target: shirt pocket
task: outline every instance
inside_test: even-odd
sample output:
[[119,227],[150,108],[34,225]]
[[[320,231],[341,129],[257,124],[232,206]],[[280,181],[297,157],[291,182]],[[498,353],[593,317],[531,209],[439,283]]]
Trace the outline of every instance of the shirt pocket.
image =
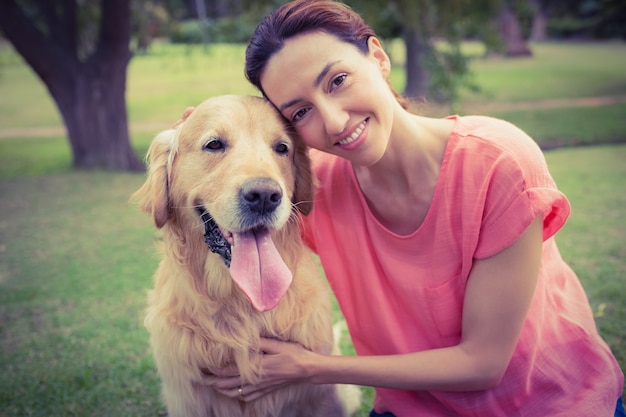
[[466,280],[459,275],[436,286],[425,288],[425,297],[431,319],[440,337],[449,342],[452,338],[456,344],[460,340],[462,332],[462,317]]

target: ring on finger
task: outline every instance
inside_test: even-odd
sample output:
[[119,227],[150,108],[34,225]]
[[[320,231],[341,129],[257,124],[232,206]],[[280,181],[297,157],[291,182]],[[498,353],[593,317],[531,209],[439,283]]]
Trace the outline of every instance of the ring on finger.
[[243,400],[243,388],[242,386],[238,389],[239,399],[242,400]]

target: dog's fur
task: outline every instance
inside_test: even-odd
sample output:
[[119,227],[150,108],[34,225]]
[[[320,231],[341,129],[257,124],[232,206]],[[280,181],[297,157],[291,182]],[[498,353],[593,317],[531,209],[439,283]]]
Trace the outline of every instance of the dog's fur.
[[[250,403],[244,403],[218,394],[211,386],[217,370],[236,364],[243,382],[255,383],[262,373],[253,357],[259,352],[259,337],[268,337],[297,342],[314,351],[330,354],[333,339],[328,288],[318,272],[317,265],[301,241],[297,212],[308,213],[312,202],[312,179],[306,149],[293,136],[272,106],[263,98],[247,96],[219,96],[205,101],[177,128],[163,132],[154,139],[147,156],[149,166],[146,183],[133,195],[141,209],[151,214],[157,227],[163,230],[162,260],[154,276],[155,287],[150,293],[145,323],[151,335],[151,345],[162,383],[162,392],[170,417],[235,416],[339,416],[344,412],[332,385],[294,384]],[[266,313],[257,311],[243,292],[234,284],[223,258],[209,250],[203,238],[204,228],[198,209],[206,209],[224,233],[242,228],[241,189],[247,182],[259,178],[270,179],[281,188],[283,198],[270,219],[264,220],[283,259],[293,274],[293,282],[277,306]]]

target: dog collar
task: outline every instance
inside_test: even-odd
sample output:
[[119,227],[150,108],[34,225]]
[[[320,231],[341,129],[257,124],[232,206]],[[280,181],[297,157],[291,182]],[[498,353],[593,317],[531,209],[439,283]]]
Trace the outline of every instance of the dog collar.
[[221,256],[226,266],[229,267],[232,259],[231,246],[226,240],[222,234],[217,224],[206,210],[201,210],[200,216],[204,224],[205,231],[204,236],[205,241],[211,251]]

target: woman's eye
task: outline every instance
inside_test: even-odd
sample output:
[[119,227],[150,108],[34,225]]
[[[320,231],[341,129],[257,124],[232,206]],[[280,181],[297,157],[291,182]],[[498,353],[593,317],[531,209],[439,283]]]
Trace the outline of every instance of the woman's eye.
[[289,152],[289,146],[288,144],[283,142],[280,142],[276,144],[274,148],[274,151],[280,155],[287,155]]
[[295,122],[301,120],[306,114],[308,110],[309,109],[303,108],[298,110],[294,113],[294,114],[292,118],[292,122]]
[[213,139],[204,144],[206,145],[204,145],[203,149],[210,152],[222,152],[225,150],[226,146],[223,140],[217,139]]
[[331,87],[335,88],[341,86],[344,82],[347,77],[347,74],[342,74],[332,79],[331,83]]

